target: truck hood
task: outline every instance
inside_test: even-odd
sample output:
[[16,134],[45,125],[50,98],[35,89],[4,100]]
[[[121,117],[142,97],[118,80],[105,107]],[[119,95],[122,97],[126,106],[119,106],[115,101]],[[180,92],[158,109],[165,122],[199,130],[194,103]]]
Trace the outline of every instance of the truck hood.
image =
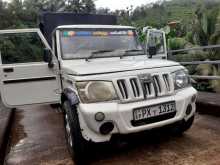
[[110,73],[128,71],[138,70],[145,69],[149,69],[166,67],[179,66],[180,64],[175,62],[164,60],[152,60],[154,59],[137,60],[131,59],[133,60],[129,60],[123,59],[125,60],[118,60],[102,61],[96,60],[88,62],[84,60],[78,61],[70,60],[72,61],[64,61],[62,66],[64,70],[67,74],[78,75],[88,75],[99,74]]

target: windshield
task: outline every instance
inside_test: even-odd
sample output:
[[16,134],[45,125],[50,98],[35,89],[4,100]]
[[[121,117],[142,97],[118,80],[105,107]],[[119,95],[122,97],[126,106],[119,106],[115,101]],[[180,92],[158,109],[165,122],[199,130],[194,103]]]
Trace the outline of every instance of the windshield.
[[132,55],[136,55],[143,54],[143,50],[138,40],[135,31],[136,30],[122,29],[71,29],[73,30],[68,29],[69,30],[62,30],[60,34],[61,42],[62,58],[67,60],[70,59],[81,59],[93,57],[108,57],[115,56]]

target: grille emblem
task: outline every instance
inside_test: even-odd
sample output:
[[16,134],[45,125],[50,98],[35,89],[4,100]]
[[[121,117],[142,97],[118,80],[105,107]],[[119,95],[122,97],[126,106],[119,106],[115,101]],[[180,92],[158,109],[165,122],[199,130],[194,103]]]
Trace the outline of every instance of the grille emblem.
[[141,82],[143,83],[147,83],[152,82],[152,78],[151,74],[143,74],[138,76]]
[[152,92],[153,91],[150,91],[149,87],[150,89],[149,83],[150,85],[153,81],[153,79],[151,75],[152,74],[142,74],[138,76],[142,86],[143,92],[145,99],[148,97],[146,96]]

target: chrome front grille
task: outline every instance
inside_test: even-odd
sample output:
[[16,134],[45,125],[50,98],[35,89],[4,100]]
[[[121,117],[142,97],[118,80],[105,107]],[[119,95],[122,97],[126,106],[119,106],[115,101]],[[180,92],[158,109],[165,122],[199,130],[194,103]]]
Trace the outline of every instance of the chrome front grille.
[[169,74],[163,74],[163,78],[166,88],[168,92],[171,91],[171,85],[170,82],[171,84]]
[[155,88],[156,91],[155,91],[157,95],[160,95],[162,91],[161,82],[159,76],[160,75],[154,75],[153,77],[153,81]]
[[117,84],[121,95],[122,99],[126,99],[124,100],[128,99],[128,91],[126,81],[127,80],[123,79],[121,80],[117,80]]
[[130,85],[131,83],[132,90],[134,97],[140,97],[140,89],[138,85],[138,81],[137,78],[131,78],[130,81]]
[[155,86],[152,80],[154,79],[151,79],[151,81],[142,81],[141,84],[142,82],[142,87],[144,95],[144,97],[149,99],[150,98],[154,98],[156,95]]
[[136,77],[131,77],[127,78],[121,79],[116,80],[116,88],[118,92],[118,94],[121,100],[128,101],[135,100],[143,98],[143,93],[141,85],[138,78]]
[[120,79],[115,80],[114,83],[117,90],[117,92],[119,96],[122,101],[135,101],[143,99],[151,99],[156,97],[160,97],[168,95],[171,95],[174,91],[173,81],[171,75],[167,73],[163,73],[161,74],[157,74],[149,75],[149,74],[137,76],[128,77]]

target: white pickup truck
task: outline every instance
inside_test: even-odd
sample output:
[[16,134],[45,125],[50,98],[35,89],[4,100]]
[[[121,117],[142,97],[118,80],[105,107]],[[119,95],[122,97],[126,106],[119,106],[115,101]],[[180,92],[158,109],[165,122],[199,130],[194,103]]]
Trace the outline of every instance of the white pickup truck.
[[195,113],[195,103],[197,95],[197,91],[190,85],[190,79],[187,70],[178,63],[161,59],[151,59],[151,57],[161,56],[166,57],[166,46],[163,33],[148,30],[148,39],[146,49],[142,47],[138,40],[135,28],[130,26],[108,25],[63,25],[56,28],[52,35],[52,47],[50,47],[43,35],[39,29],[5,30],[0,30],[0,49],[1,53],[0,66],[0,88],[3,103],[8,107],[17,107],[25,105],[42,104],[51,104],[58,103],[62,105],[64,115],[67,141],[70,151],[76,162],[85,161],[85,154],[88,150],[90,143],[108,142],[116,134],[130,134],[144,131],[169,125],[173,125],[178,133],[182,133],[188,129],[192,125]]

